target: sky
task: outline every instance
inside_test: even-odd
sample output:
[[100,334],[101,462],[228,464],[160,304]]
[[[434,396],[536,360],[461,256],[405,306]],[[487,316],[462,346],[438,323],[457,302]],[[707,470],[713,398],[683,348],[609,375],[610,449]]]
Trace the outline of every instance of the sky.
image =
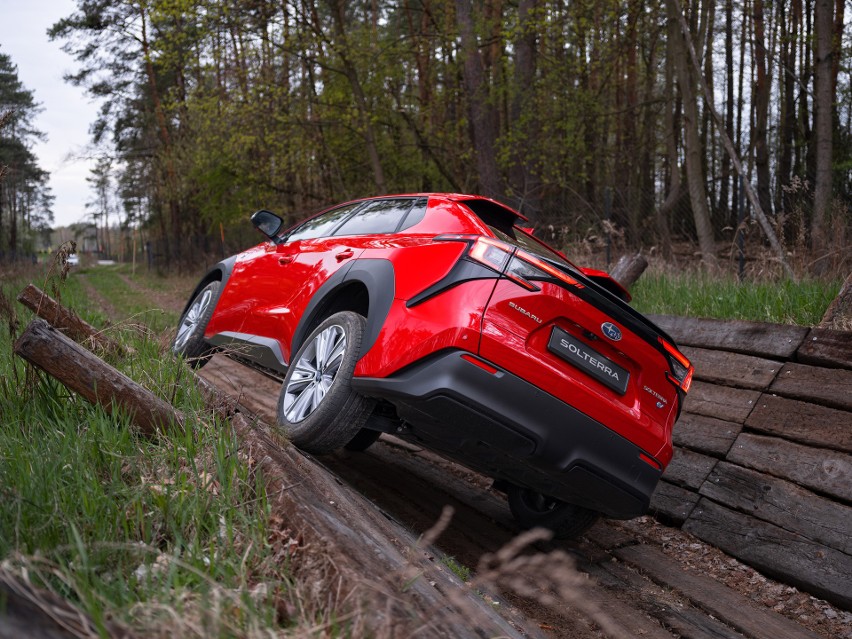
[[34,120],[35,127],[47,135],[47,140],[36,144],[33,150],[42,169],[50,173],[50,188],[56,199],[54,205],[54,226],[64,226],[79,221],[86,216],[85,202],[94,198],[86,179],[95,163],[86,149],[90,142],[89,128],[96,118],[98,106],[85,95],[82,88],[75,87],[63,80],[64,73],[76,70],[76,64],[73,58],[61,50],[62,42],[49,40],[45,31],[58,20],[74,12],[76,5],[75,0],[0,0],[0,52],[10,55],[18,70],[18,78],[27,89],[33,92],[35,100],[44,109]]

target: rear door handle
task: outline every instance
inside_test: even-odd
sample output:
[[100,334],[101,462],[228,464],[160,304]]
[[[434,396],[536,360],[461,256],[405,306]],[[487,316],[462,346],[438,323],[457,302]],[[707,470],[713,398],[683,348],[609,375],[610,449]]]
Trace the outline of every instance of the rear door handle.
[[338,262],[348,259],[354,256],[354,251],[351,249],[347,249],[335,255]]
[[279,256],[278,259],[278,263],[281,265],[286,265],[294,261],[294,256]]

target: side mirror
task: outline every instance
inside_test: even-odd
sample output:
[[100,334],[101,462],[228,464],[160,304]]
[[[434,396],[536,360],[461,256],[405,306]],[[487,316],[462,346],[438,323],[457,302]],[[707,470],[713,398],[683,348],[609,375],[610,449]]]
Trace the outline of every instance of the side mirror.
[[274,240],[284,224],[283,219],[270,211],[262,209],[252,214],[251,219],[252,224],[262,233],[269,238]]

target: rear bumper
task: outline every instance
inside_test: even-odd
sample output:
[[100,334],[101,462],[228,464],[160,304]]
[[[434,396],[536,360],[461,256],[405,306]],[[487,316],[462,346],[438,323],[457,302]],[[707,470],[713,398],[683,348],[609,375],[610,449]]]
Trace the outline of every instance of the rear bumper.
[[518,377],[503,370],[491,372],[465,359],[461,351],[444,351],[389,378],[354,377],[351,386],[361,394],[386,399],[396,406],[399,415],[406,423],[406,435],[494,478],[525,486],[568,502],[594,509],[614,518],[632,518],[645,512],[662,471],[639,457],[653,457],[613,431],[571,406]]

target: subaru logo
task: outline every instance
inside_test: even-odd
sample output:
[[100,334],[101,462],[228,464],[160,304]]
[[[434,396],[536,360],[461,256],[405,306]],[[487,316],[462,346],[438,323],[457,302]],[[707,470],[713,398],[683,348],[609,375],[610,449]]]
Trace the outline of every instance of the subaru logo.
[[610,322],[606,322],[601,325],[601,329],[604,335],[611,340],[618,341],[622,339],[622,334],[619,328]]

